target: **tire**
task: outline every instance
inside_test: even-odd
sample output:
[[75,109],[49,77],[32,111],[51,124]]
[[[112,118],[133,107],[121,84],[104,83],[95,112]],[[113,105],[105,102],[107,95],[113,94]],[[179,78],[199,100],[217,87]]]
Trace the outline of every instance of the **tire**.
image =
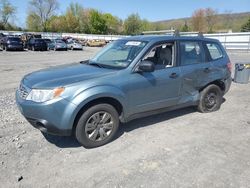
[[57,51],[57,49],[55,48],[52,50]]
[[35,51],[35,47],[33,45],[31,49],[33,50],[31,51]]
[[72,47],[71,45],[71,51],[75,50],[74,49],[73,45]]
[[219,110],[222,103],[222,92],[220,88],[216,85],[213,84],[206,87],[206,88],[201,91],[200,96],[200,100],[198,106],[198,111],[202,113],[206,113],[213,112]]
[[[76,138],[81,145],[87,148],[92,148],[101,146],[111,141],[114,137],[119,127],[119,116],[115,108],[112,106],[108,104],[99,104],[91,107],[82,114],[78,121],[76,126],[75,133]],[[106,117],[106,120],[102,118]]]

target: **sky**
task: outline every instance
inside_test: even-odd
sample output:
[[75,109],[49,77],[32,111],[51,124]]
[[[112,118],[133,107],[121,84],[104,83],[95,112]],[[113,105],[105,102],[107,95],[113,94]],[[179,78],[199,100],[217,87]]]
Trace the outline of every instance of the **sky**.
[[[205,8],[210,7],[217,10],[220,14],[226,11],[230,11],[233,13],[246,12],[250,12],[250,0],[58,0],[59,4],[59,10],[56,12],[59,14],[63,14],[66,10],[68,6],[71,2],[79,3],[86,8],[94,8],[106,13],[110,13],[122,19],[124,19],[132,13],[138,13],[142,19],[146,19],[150,21],[158,21],[172,19],[187,17],[191,16],[194,10],[201,8]],[[28,4],[29,0],[9,0],[17,9],[16,17],[13,20],[18,26],[25,27],[25,20],[27,16],[28,8]]]

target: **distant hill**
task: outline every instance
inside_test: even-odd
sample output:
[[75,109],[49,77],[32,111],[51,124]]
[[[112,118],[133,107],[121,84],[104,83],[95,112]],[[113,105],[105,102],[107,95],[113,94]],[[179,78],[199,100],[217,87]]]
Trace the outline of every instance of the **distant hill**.
[[[232,29],[233,32],[237,32],[240,31],[242,25],[247,22],[247,21],[250,17],[250,12],[245,12],[243,13],[232,13],[218,14],[217,17],[217,22],[214,28],[214,30],[219,31],[227,31],[231,29]],[[167,20],[152,22],[153,25],[155,30],[161,30],[174,28],[179,29],[187,22],[188,26],[191,27],[192,27],[191,17],[187,17],[189,18],[184,18]]]

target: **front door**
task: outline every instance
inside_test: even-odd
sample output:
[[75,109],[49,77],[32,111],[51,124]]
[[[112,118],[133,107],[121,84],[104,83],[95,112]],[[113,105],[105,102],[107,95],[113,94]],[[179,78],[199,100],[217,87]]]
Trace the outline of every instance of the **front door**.
[[175,46],[176,46],[174,42],[170,42],[159,45],[154,46],[149,52],[142,60],[152,61],[155,65],[155,72],[150,72],[132,73],[130,79],[128,91],[130,107],[130,111],[132,114],[137,113],[149,111],[163,108],[176,105],[180,96],[180,89],[182,80],[180,68],[176,66],[175,59]]

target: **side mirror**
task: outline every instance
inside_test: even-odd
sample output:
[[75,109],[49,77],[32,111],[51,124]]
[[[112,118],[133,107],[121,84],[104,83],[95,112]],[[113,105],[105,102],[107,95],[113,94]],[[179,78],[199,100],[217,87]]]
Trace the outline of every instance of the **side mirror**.
[[153,72],[155,70],[155,66],[153,62],[145,60],[144,60],[140,62],[136,70],[136,72]]

